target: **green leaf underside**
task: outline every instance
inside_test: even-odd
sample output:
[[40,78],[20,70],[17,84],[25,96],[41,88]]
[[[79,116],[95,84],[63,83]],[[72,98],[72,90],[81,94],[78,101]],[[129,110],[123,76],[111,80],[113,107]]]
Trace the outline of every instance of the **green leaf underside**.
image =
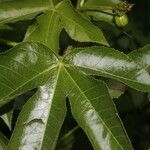
[[79,124],[85,132],[89,138],[95,150],[106,149],[128,150],[132,150],[132,147],[130,142],[126,134],[118,116],[116,109],[109,95],[108,90],[103,82],[100,82],[86,76],[78,72],[76,69],[72,68],[66,68],[64,73],[63,71],[63,77],[64,81],[68,84],[65,84],[66,88],[66,93],[68,96],[70,100],[71,109],[74,117]]
[[101,11],[110,9],[111,10],[118,4],[122,1],[118,0],[85,0],[87,1],[83,0],[79,0],[78,3],[78,7],[80,8],[92,10],[96,10]]
[[16,125],[15,130],[11,139],[8,146],[8,150],[14,150],[18,149],[27,150],[27,149],[34,150],[32,149],[44,150],[48,149],[53,150],[55,149],[56,142],[63,122],[65,117],[66,112],[66,108],[65,101],[66,98],[62,90],[62,85],[60,77],[60,68],[56,68],[50,76],[48,80],[44,85],[39,87],[37,93],[32,97],[30,99],[25,105],[20,115]]
[[47,46],[52,50],[57,53],[59,52],[59,36],[62,29],[62,25],[61,24],[59,15],[54,11],[47,11],[46,13],[42,15],[37,18],[37,23],[34,24],[29,27],[24,40],[27,41],[36,41],[41,42],[41,43],[46,45]]
[[60,16],[64,27],[66,31],[67,31],[71,38],[77,41],[84,42],[93,42],[101,44],[108,45],[108,44],[101,30],[79,14],[71,5],[69,2],[65,1],[62,1],[57,7],[57,11]]
[[107,77],[120,81],[131,87],[141,91],[148,92],[150,91],[150,76],[147,71],[143,69],[138,65],[131,59],[126,55],[122,53],[111,48],[103,47],[90,47],[88,48],[77,48],[70,52],[64,59],[64,63],[68,64],[68,66],[72,65],[83,71],[88,74],[93,75],[95,75]]
[[1,116],[1,117],[6,124],[10,130],[11,131],[12,118],[13,112],[12,110],[8,112]]
[[0,150],[6,150],[7,146],[8,140],[0,131]]
[[23,1],[15,0],[17,1],[4,2],[0,3],[0,24],[8,23],[13,22],[14,22],[27,19],[31,19],[35,17],[36,15],[45,11],[52,7],[52,4],[46,0],[41,1],[41,0],[32,1],[28,0],[21,0]]
[[148,45],[144,46],[144,47],[137,50],[132,51],[134,52],[129,53],[129,57],[131,57],[135,62],[141,66],[142,66],[142,68],[146,70],[150,73],[150,45]]
[[38,86],[38,85],[42,85],[49,76],[48,74],[56,64],[57,62],[57,58],[52,51],[50,51],[47,47],[43,45],[38,43],[33,43],[27,42],[18,45],[10,50],[6,52],[2,53],[0,53],[0,91],[4,91],[0,93],[0,106],[3,105],[13,98],[17,95],[20,94],[25,91],[29,90]]

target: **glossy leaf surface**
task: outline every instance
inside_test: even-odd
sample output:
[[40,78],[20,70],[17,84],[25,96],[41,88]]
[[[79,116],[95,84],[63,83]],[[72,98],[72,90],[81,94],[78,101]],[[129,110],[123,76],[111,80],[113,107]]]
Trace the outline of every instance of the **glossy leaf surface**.
[[62,90],[62,85],[59,74],[60,74],[60,69],[56,69],[53,73],[54,74],[50,74],[50,78],[44,85],[39,87],[37,92],[25,105],[19,117],[15,130],[11,139],[8,146],[8,150],[14,150],[18,149],[27,150],[31,150],[35,149],[40,150],[48,150],[46,149],[54,150],[55,148],[56,143],[61,127],[65,117],[66,109],[65,102],[65,98],[66,98]]
[[144,47],[134,51],[129,54],[129,58],[130,57],[137,63],[150,73],[150,45],[148,45]]
[[0,5],[0,24],[8,23],[17,21],[27,19],[31,19],[40,13],[41,13],[47,10],[52,7],[52,4],[46,0],[41,1],[41,0],[32,1],[28,0],[24,0],[20,1],[18,0],[14,0],[16,1],[1,2]]
[[62,27],[59,16],[55,11],[49,11],[44,14],[38,17],[36,23],[30,26],[27,32],[25,37],[25,41],[36,41],[41,42],[41,43],[46,45],[47,46],[55,52],[58,53],[59,49],[59,37]]
[[0,150],[6,150],[8,142],[8,140],[0,131]]
[[62,74],[64,75],[64,79],[67,84],[65,84],[68,96],[70,100],[71,108],[74,117],[79,124],[85,132],[89,138],[93,146],[94,150],[101,150],[99,149],[105,150],[103,149],[111,150],[115,149],[122,150],[122,149],[127,150],[132,150],[132,147],[130,142],[127,136],[121,123],[115,107],[109,95],[108,90],[103,82],[100,82],[86,76],[71,68],[66,68],[66,71]]
[[138,90],[144,91],[146,92],[150,91],[150,76],[147,71],[143,69],[138,65],[131,59],[126,55],[122,53],[111,48],[103,47],[91,47],[87,48],[76,48],[65,57],[64,62],[69,65],[72,65],[83,71],[88,74],[102,76],[111,78],[122,82],[129,86],[130,86]]
[[20,94],[37,86],[42,84],[49,77],[48,72],[50,72],[57,62],[57,58],[52,51],[51,51],[45,46],[38,43],[34,43],[26,42],[28,43],[23,43],[18,45],[12,49],[6,52],[0,54],[0,91],[4,91],[0,93],[0,106],[6,103],[11,99]]
[[61,2],[57,7],[57,10],[56,10],[60,15],[63,25],[65,29],[71,37],[73,39],[77,41],[84,42],[92,42],[99,43],[104,45],[108,45],[108,44],[101,30],[79,14],[73,7],[69,2],[63,1],[65,2]]

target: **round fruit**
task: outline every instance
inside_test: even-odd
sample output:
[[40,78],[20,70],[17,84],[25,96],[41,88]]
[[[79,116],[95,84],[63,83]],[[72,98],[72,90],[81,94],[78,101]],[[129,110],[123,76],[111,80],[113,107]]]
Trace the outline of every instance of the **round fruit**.
[[122,15],[124,16],[115,16],[115,22],[118,27],[122,27],[127,25],[128,23],[128,19],[127,15]]

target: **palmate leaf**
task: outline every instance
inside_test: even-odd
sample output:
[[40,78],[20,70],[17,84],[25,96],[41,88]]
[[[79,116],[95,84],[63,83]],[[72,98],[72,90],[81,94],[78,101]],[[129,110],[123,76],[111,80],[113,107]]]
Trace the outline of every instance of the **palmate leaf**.
[[131,59],[126,55],[122,53],[111,48],[103,47],[90,47],[88,48],[77,48],[73,50],[64,58],[64,62],[69,65],[72,65],[83,71],[88,74],[93,75],[95,75],[107,77],[118,80],[135,89],[140,90],[145,92],[149,92],[150,90],[150,76],[146,70],[144,69],[140,69],[142,68],[138,65]]
[[27,43],[22,43],[20,44],[8,51],[0,54],[0,91],[4,91],[0,93],[0,106],[1,106],[8,102],[13,98],[18,95],[39,85],[42,85],[49,76],[48,73],[49,72],[54,68],[57,63],[57,58],[52,51],[50,51],[47,47],[43,45],[38,43],[34,43],[26,42]]
[[29,27],[28,31],[27,32],[24,40],[27,41],[36,41],[41,42],[41,43],[46,45],[47,46],[55,52],[58,53],[59,51],[59,36],[62,29],[62,25],[60,21],[60,16],[54,11],[47,11],[46,13],[42,15],[37,18],[37,22]]
[[44,85],[39,87],[38,90],[34,96],[25,104],[17,122],[17,124],[13,133],[13,135],[10,141],[7,149],[10,150],[14,150],[18,149],[27,150],[27,149],[31,150],[35,149],[40,150],[44,150],[48,149],[53,150],[55,149],[57,139],[63,122],[65,117],[66,109],[65,100],[66,98],[62,90],[62,84],[60,76],[61,69],[60,68],[56,68],[56,69],[51,75],[50,73],[50,77]]
[[[0,98],[1,104],[7,103],[9,99],[32,88],[38,88],[38,90],[25,105],[20,115],[18,120],[14,131],[9,144],[8,149],[12,150],[13,149],[45,149],[49,148],[53,150],[55,147],[59,132],[64,119],[66,110],[65,105],[65,97],[68,95],[71,101],[71,106],[73,105],[74,99],[77,95],[81,96],[78,102],[79,103],[76,108],[72,109],[72,111],[76,119],[79,123],[81,127],[85,130],[95,149],[106,146],[104,145],[106,144],[99,141],[103,140],[97,137],[102,136],[104,132],[106,136],[104,141],[107,139],[110,144],[110,147],[113,148],[117,146],[119,148],[129,145],[129,149],[131,149],[130,143],[126,134],[119,119],[112,101],[111,100],[107,89],[104,84],[91,79],[79,73],[74,68],[74,66],[68,66],[68,64],[63,64],[61,59],[59,60],[50,49],[38,43],[25,42],[16,46],[16,47],[7,52],[0,54],[1,66],[7,67],[7,72],[2,69],[0,71],[4,75],[0,79],[1,87],[0,85],[1,91],[5,92],[5,99],[3,92],[0,93],[1,99]],[[88,127],[85,127],[89,118],[88,114],[89,114],[91,118],[93,113],[93,122],[98,129],[98,131],[105,130],[99,135],[96,133],[91,122],[89,122]],[[88,102],[84,109],[93,107],[91,111],[87,110],[80,120],[79,116],[83,108],[81,108],[80,102]],[[9,85],[10,87],[8,80],[16,83],[15,91],[10,91],[6,93],[8,87],[3,85],[4,83]],[[17,78],[19,77],[13,72],[16,71],[22,75],[22,78]],[[93,86],[96,86],[93,91],[90,92],[89,86],[93,88]],[[97,97],[96,101],[90,101],[92,98],[89,94],[94,98]],[[106,112],[101,110],[108,107],[109,105],[110,111],[109,108]],[[34,74],[33,69],[42,73]],[[11,73],[9,73],[9,66],[11,69],[13,78],[11,78]],[[26,75],[30,81],[24,79],[23,75]],[[112,131],[113,128],[117,128],[119,130],[116,132]],[[20,64],[26,62],[27,67]],[[89,90],[87,94],[85,91],[86,89]],[[110,122],[111,117],[115,118]],[[77,78],[82,80],[77,82]],[[92,138],[97,139],[93,142]],[[126,143],[122,143],[122,138],[125,142]],[[96,112],[100,109],[102,112]],[[97,89],[101,89],[95,93]],[[11,66],[10,63],[10,56],[11,58]],[[19,63],[15,60],[20,60]],[[93,112],[91,115],[89,113],[92,111]],[[85,115],[88,118],[84,118]],[[119,136],[125,137],[123,138],[119,137]],[[36,79],[37,75],[39,77]],[[100,103],[101,105],[96,105]],[[5,62],[6,65],[2,62]],[[83,83],[80,81],[83,80]],[[3,58],[5,55],[5,59]],[[24,83],[28,82],[28,84]]]
[[[141,71],[141,67],[137,65],[124,54],[121,53],[110,48],[102,47],[79,48],[75,49],[67,55],[65,57],[63,61],[58,59],[51,50],[41,44],[33,42],[26,42],[16,46],[16,47],[7,52],[0,54],[1,77],[0,79],[1,87],[0,85],[1,90],[0,97],[1,104],[7,103],[12,98],[30,89],[39,87],[37,93],[26,104],[20,116],[15,130],[9,144],[9,149],[15,146],[15,147],[36,147],[44,149],[45,145],[49,145],[51,140],[52,149],[54,149],[63,120],[65,116],[65,101],[60,99],[65,99],[65,95],[69,96],[73,114],[75,118],[88,136],[95,149],[104,148],[105,142],[108,142],[110,147],[113,148],[116,146],[120,149],[127,147],[128,149],[132,149],[129,141],[116,113],[116,110],[109,96],[109,94],[105,84],[96,81],[80,73],[76,69],[83,71],[88,74],[96,74],[114,78],[119,80],[122,79],[127,85],[136,82],[136,84],[133,84],[135,88],[144,84],[144,90],[148,90],[145,87],[149,87],[149,83],[142,80],[139,82],[138,78],[133,79],[133,75],[139,72],[144,76],[148,74],[146,71]],[[43,88],[51,95],[46,99],[49,103],[46,105],[44,99],[46,96],[43,92]],[[132,74],[132,76],[125,76],[125,70]],[[44,110],[47,110],[46,118],[43,114]],[[63,107],[64,112],[62,114],[60,107]],[[55,127],[55,134],[51,129]],[[113,128],[117,128],[117,132],[114,132]],[[105,134],[105,138],[100,139],[97,137],[103,137]],[[14,88],[14,89],[7,92],[6,90]],[[30,137],[38,141],[32,141]],[[51,137],[52,138],[47,138],[47,134]],[[127,71],[132,68],[132,72]],[[35,134],[31,134],[32,129]],[[18,141],[16,143],[16,137],[18,137]],[[60,117],[60,111],[63,116]],[[25,74],[27,78],[23,78]],[[63,87],[64,92],[61,91]],[[100,133],[97,134],[96,130]],[[26,66],[22,65],[26,63]],[[92,119],[92,122],[88,119]],[[99,67],[104,67],[103,69]],[[38,131],[38,136],[36,136]],[[129,145],[129,148],[126,146]],[[15,82],[15,84],[11,83]],[[45,107],[43,107],[45,103]],[[35,130],[33,130],[34,126]]]
[[67,93],[70,100],[71,109],[73,114],[73,115],[76,120],[86,133],[90,140],[95,150],[106,149],[115,149],[122,150],[120,149],[128,150],[132,150],[132,147],[130,142],[126,134],[118,116],[116,109],[109,95],[108,90],[103,82],[100,82],[90,78],[80,73],[76,69],[70,68],[66,68],[64,73],[63,74],[66,88],[66,95]]
[[0,150],[6,150],[8,142],[8,140],[0,131]]
[[[65,97],[69,96],[73,115],[79,124],[87,134],[95,150],[102,148],[102,149],[106,146],[106,142],[109,143],[110,149],[114,149],[116,146],[119,150],[127,147],[127,149],[132,149],[130,142],[116,113],[116,110],[110,97],[107,89],[104,83],[99,82],[84,75],[83,76],[83,71],[88,74],[94,73],[100,75],[105,75],[100,69],[98,64],[101,59],[102,55],[105,56],[100,63],[107,67],[111,65],[113,66],[114,72],[108,70],[111,68],[106,68],[109,72],[105,72],[107,77],[114,77],[119,80],[123,78],[122,82],[130,85],[132,82],[137,81],[136,84],[133,84],[135,89],[139,86],[144,85],[144,90],[148,90],[145,87],[150,87],[148,82],[140,81],[135,78],[134,81],[125,79],[125,69],[131,69],[132,67],[132,74],[139,72],[145,75],[149,74],[145,71],[141,71],[141,68],[130,60],[127,56],[110,48],[99,47],[83,48],[79,48],[74,50],[63,58],[63,61],[56,56],[49,48],[41,44],[33,42],[25,42],[0,55],[0,64],[1,68],[0,73],[0,89],[1,87],[0,99],[1,105],[7,103],[12,98],[32,88],[38,88],[37,92],[25,105],[20,115],[14,132],[9,144],[8,149],[20,148],[40,149],[44,149],[48,147],[55,148],[57,138],[65,116]],[[114,68],[120,64],[117,71],[116,68]],[[88,64],[89,69],[84,67]],[[96,65],[98,70],[95,71]],[[78,64],[82,64],[79,68]],[[82,73],[78,73],[80,69]],[[92,121],[88,120],[92,118]],[[117,133],[115,129],[117,128]],[[131,68],[129,64],[131,64]]]
[[0,5],[0,24],[9,23],[18,21],[27,19],[31,19],[35,17],[37,15],[47,10],[52,7],[52,5],[51,1],[45,0],[36,0],[32,1],[28,0],[14,0],[16,1],[1,2]]
[[129,52],[129,57],[130,57],[138,64],[144,69],[148,71],[150,74],[150,45],[148,45],[144,46],[144,47],[137,50],[135,50],[130,53]]

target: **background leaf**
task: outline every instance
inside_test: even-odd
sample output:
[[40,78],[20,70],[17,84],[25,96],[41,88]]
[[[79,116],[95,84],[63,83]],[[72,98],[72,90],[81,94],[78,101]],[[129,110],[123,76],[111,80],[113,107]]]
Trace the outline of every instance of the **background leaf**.
[[108,44],[101,30],[79,14],[73,7],[69,2],[65,1],[63,1],[58,5],[56,10],[60,16],[64,27],[67,32],[71,37],[73,39],[80,42],[93,42],[105,45],[109,45]]

